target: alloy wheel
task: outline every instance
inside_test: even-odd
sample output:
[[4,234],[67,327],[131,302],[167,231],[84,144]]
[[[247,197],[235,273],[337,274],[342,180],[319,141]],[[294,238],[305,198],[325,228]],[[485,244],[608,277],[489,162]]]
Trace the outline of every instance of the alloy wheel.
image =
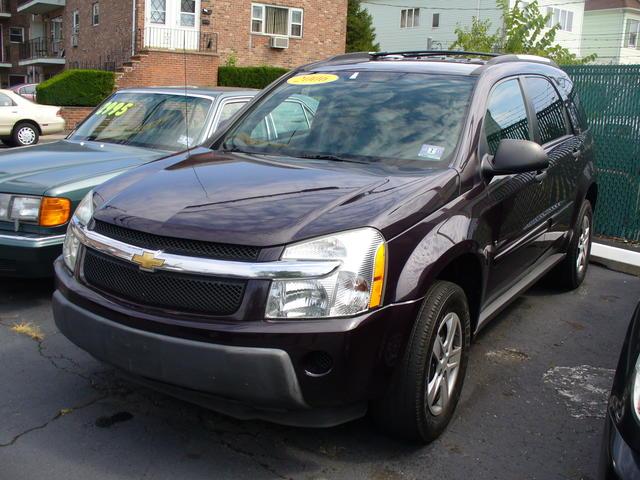
[[589,216],[585,215],[582,220],[578,242],[578,253],[576,261],[577,273],[581,275],[587,267],[590,243],[590,235],[591,229]]
[[450,312],[444,317],[439,326],[430,356],[425,396],[425,402],[432,415],[439,416],[447,407],[455,389],[462,358],[462,330],[460,318],[456,313]]

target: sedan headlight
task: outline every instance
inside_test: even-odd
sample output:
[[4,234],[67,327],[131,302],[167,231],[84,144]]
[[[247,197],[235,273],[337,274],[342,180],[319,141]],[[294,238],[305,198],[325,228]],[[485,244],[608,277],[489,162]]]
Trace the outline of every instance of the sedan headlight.
[[78,253],[80,245],[80,241],[75,232],[76,223],[83,226],[87,226],[93,215],[94,208],[93,195],[93,191],[90,191],[79,204],[67,229],[67,232],[63,246],[63,258],[66,266],[73,272],[75,268]]
[[64,225],[69,219],[71,208],[71,201],[65,198],[45,197],[4,194],[0,194],[0,220],[32,223],[47,227],[52,227]]
[[327,277],[315,279],[297,279],[277,280],[272,282],[267,302],[266,317],[274,319],[319,318],[347,316],[357,314],[381,305],[386,267],[386,246],[382,233],[372,228],[363,228],[306,241],[286,247],[281,260],[330,261],[340,261],[341,265]]

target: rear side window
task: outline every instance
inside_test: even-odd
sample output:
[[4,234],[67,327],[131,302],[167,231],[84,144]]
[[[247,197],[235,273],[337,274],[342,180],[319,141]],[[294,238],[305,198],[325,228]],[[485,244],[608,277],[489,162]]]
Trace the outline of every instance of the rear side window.
[[223,126],[229,122],[233,117],[248,101],[237,101],[235,102],[229,102],[224,104],[221,110],[218,127],[219,128]]
[[545,144],[566,135],[568,131],[567,119],[565,113],[565,109],[562,100],[553,86],[547,79],[540,77],[527,77],[525,80],[525,88],[533,105],[537,121],[540,134],[540,143]]
[[495,154],[501,140],[506,138],[528,140],[530,139],[528,119],[525,104],[519,84],[518,80],[514,79],[503,82],[495,87],[490,95],[484,125],[485,134],[491,154]]

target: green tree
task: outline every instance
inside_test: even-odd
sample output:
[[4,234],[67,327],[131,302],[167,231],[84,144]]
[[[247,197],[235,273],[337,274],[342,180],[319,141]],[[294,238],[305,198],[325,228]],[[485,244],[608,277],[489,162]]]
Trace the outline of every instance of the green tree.
[[346,52],[359,52],[363,51],[368,52],[375,51],[379,51],[379,45],[376,41],[375,31],[373,27],[373,18],[361,5],[360,0],[348,0],[347,29]]
[[480,21],[474,18],[471,27],[457,27],[455,31],[457,39],[452,45],[451,49],[461,48],[468,51],[512,53],[537,55],[549,58],[561,65],[582,64],[589,63],[598,57],[594,54],[579,58],[567,49],[556,43],[555,38],[560,25],[556,24],[552,28],[546,29],[550,14],[544,15],[540,10],[537,0],[522,7],[519,0],[517,0],[513,8],[509,8],[509,0],[497,0],[497,5],[503,10],[503,29],[491,35],[490,31],[491,25],[489,21]]

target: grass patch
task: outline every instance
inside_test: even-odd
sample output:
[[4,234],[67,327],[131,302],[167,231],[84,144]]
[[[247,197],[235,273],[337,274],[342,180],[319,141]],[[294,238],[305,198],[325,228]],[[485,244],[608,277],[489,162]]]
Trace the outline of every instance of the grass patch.
[[37,326],[30,323],[22,322],[20,323],[16,323],[9,328],[16,333],[20,334],[25,335],[38,342],[40,342],[44,339],[44,335],[38,326]]

